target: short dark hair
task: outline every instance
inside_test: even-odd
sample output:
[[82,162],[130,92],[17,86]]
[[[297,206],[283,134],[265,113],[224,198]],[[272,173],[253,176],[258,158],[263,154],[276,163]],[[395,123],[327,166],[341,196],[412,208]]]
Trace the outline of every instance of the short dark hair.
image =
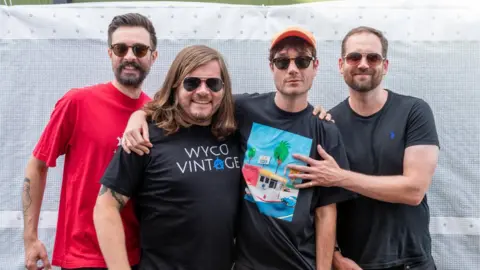
[[108,28],[108,45],[111,46],[112,44],[112,36],[115,31],[120,27],[124,26],[137,27],[142,27],[148,31],[150,35],[151,43],[151,49],[155,51],[157,44],[157,39],[155,29],[151,21],[146,17],[138,13],[129,13],[121,15],[115,16],[112,20]]
[[387,59],[388,45],[388,41],[385,37],[381,31],[371,27],[363,26],[358,27],[354,28],[347,33],[342,42],[341,53],[341,57],[345,56],[346,47],[345,49],[346,43],[347,41],[350,36],[361,33],[370,33],[376,35],[380,40],[382,47],[382,56]]
[[310,51],[312,55],[312,57],[316,58],[316,51],[315,47],[302,38],[293,36],[294,37],[288,37],[278,42],[274,47],[270,49],[269,57],[269,61],[272,62],[274,57],[275,57],[275,54],[282,50],[286,48],[293,48],[300,52],[305,52],[303,53]]

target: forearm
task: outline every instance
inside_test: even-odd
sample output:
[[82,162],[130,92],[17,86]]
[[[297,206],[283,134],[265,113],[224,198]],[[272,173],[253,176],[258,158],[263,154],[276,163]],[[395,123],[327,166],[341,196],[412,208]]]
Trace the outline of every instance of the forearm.
[[120,214],[118,208],[109,206],[102,206],[96,205],[94,209],[94,223],[101,251],[109,269],[116,269],[120,270],[125,269],[130,269],[126,248],[124,230]]
[[382,201],[393,203],[400,203],[412,205],[418,205],[424,197],[425,192],[422,188],[415,184],[415,181],[405,176],[400,175],[396,176],[371,176],[345,170],[342,170],[342,181],[339,182],[339,186],[367,197]]
[[38,237],[38,226],[39,218],[45,187],[48,168],[45,163],[33,157],[28,162],[25,174],[25,177],[23,185],[22,199],[24,223],[24,241],[35,241]]
[[336,226],[336,204],[331,204],[316,209],[315,223],[316,225],[316,268],[320,270],[326,269],[330,270],[332,266],[333,255],[335,242]]

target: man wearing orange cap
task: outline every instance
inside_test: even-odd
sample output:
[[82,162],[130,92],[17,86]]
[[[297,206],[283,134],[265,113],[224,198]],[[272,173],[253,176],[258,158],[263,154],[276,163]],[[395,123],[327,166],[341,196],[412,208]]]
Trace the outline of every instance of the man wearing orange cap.
[[[309,156],[311,160],[319,160],[328,153],[341,168],[348,169],[348,161],[339,131],[333,123],[321,120],[312,114],[313,106],[308,103],[307,97],[320,62],[316,57],[316,41],[312,34],[304,29],[295,27],[286,29],[274,37],[270,47],[269,63],[277,91],[263,94],[244,94],[235,96],[235,114],[241,139],[240,144],[244,153],[242,172],[245,182],[242,188],[243,196],[237,234],[237,253],[235,265],[236,270],[265,269],[289,269],[296,270],[331,269],[334,250],[337,212],[335,204],[353,198],[354,194],[344,189],[317,187],[299,190],[294,185],[308,178],[305,174],[297,179],[290,177],[294,172],[287,168],[288,164],[307,164],[294,158],[299,154]],[[142,129],[143,137],[138,130],[145,124],[144,115],[138,117],[132,116],[125,133],[122,145],[126,151],[143,152],[148,143],[148,134]]]
[[288,164],[305,164],[295,159],[297,154],[308,156],[313,160],[321,159],[326,151],[334,158],[341,168],[348,169],[348,161],[339,131],[333,123],[320,120],[311,114],[313,107],[307,100],[308,92],[316,75],[319,64],[316,54],[316,41],[311,33],[301,28],[293,27],[286,29],[275,36],[270,46],[269,61],[277,91],[264,94],[245,94],[236,97],[236,115],[242,140],[241,145],[245,155],[242,171],[245,181],[245,194],[239,223],[236,270],[259,269],[331,269],[336,227],[336,203],[352,198],[353,194],[343,189],[318,187],[298,190],[293,185],[303,180],[289,177],[292,172],[287,168]]

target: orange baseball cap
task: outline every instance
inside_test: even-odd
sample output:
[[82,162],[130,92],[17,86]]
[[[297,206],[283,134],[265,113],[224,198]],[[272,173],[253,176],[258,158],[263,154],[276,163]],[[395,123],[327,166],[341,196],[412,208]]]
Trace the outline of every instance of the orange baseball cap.
[[288,37],[298,37],[303,39],[306,41],[315,48],[316,48],[316,42],[315,38],[311,32],[302,28],[298,27],[289,27],[276,34],[273,39],[271,44],[270,49],[274,47],[277,43],[284,39]]

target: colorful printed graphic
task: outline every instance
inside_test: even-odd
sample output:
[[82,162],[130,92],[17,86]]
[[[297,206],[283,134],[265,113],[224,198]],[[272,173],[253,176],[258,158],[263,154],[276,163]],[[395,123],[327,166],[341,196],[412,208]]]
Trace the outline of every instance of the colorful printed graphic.
[[256,203],[261,213],[280,219],[290,221],[292,220],[299,191],[293,185],[302,181],[301,179],[293,179],[287,178],[291,170],[286,167],[290,163],[304,165],[304,163],[291,157],[293,153],[301,154],[306,156],[310,155],[312,140],[302,136],[278,129],[255,123],[253,123],[250,135],[247,144],[247,151],[245,155],[242,171],[244,177],[247,184],[245,199],[251,202]]

